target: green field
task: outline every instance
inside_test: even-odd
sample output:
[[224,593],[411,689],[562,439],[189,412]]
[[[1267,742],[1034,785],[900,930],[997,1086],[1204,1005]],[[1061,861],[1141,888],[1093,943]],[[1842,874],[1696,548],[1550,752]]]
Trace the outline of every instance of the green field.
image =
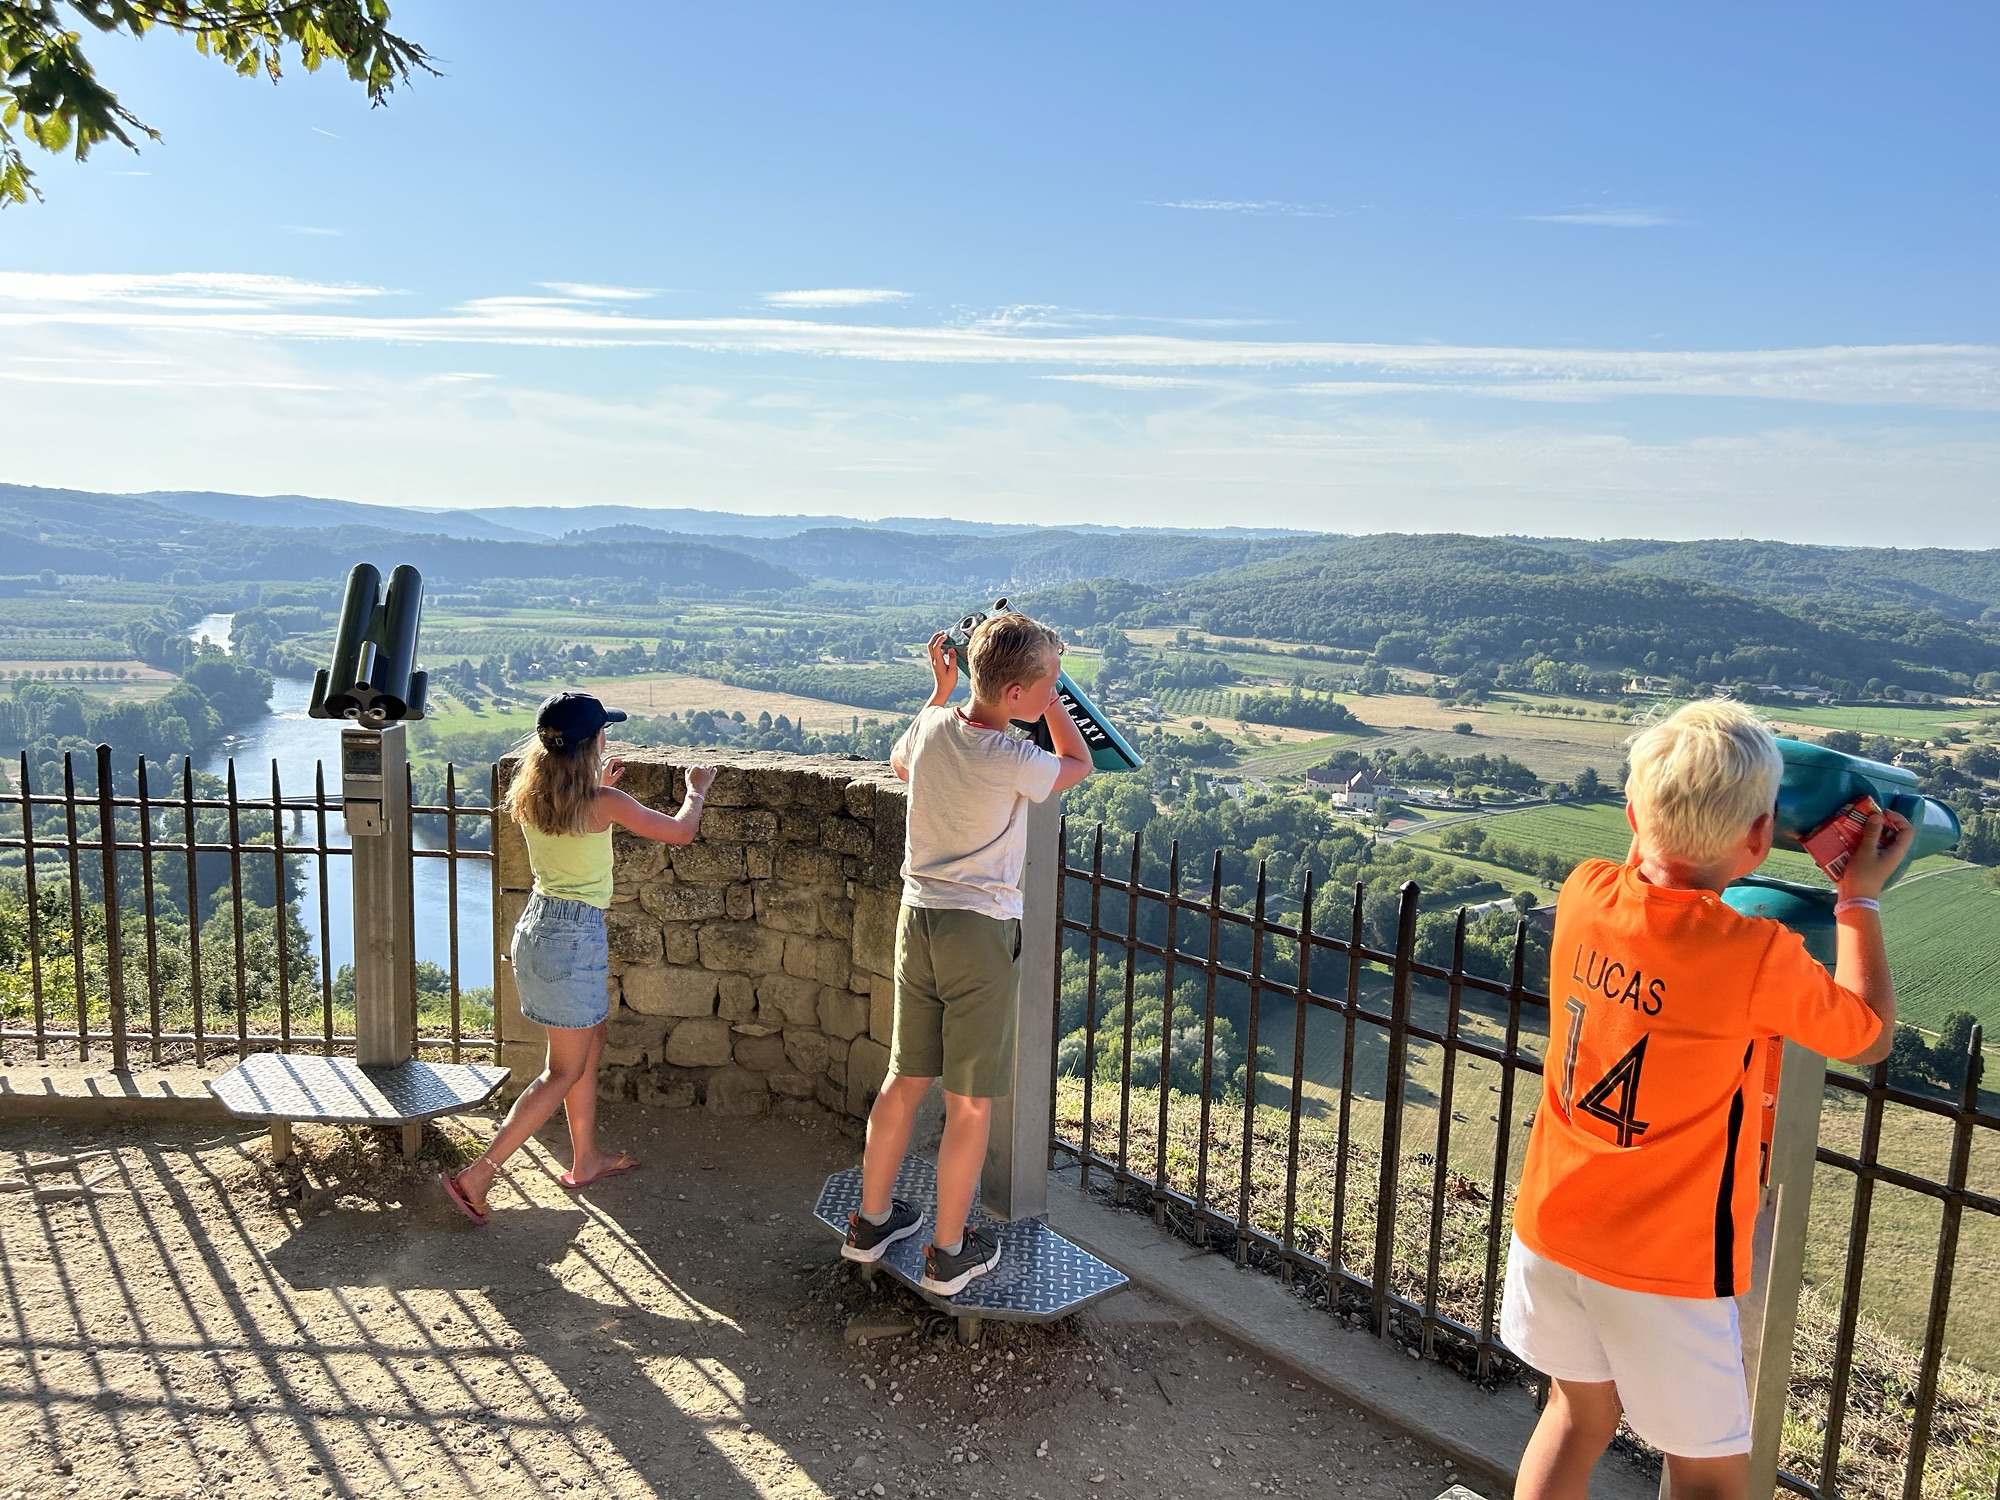
[[1969,1011],[1983,1021],[1989,1044],[2000,1045],[2000,892],[1982,869],[1962,868],[1916,878],[1891,889],[1884,898],[1884,929],[1898,994],[1899,1016],[1912,1024],[1934,1031],[1950,1011]]
[[1987,711],[1955,704],[1928,708],[1880,707],[1835,707],[1766,705],[1760,710],[1767,718],[1825,729],[1844,729],[1862,733],[1925,739],[1935,735],[1948,726],[1970,727]]

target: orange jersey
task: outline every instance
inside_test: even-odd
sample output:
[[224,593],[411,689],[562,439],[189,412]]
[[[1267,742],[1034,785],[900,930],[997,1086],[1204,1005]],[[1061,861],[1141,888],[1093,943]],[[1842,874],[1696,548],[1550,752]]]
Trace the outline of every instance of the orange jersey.
[[1802,938],[1775,921],[1739,915],[1712,892],[1651,886],[1631,867],[1598,860],[1578,865],[1559,896],[1551,959],[1551,1028],[1543,1095],[1530,1137],[1513,1227],[1530,1249],[1593,1280],[1634,1291],[1701,1298],[1732,1296],[1749,1286],[1751,1233],[1759,1194],[1760,1120],[1765,1070],[1755,1057],[1761,1040],[1785,1036],[1831,1057],[1863,1052],[1880,1034],[1881,1019],[1807,954]]

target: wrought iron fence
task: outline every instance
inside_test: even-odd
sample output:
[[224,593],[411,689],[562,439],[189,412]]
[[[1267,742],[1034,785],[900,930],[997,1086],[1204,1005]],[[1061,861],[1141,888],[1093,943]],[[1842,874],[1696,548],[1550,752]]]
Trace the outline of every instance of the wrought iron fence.
[[[1548,1030],[1545,958],[1525,919],[1497,944],[1498,917],[1426,913],[1417,887],[1381,894],[1270,890],[1262,864],[1241,905],[1224,898],[1222,852],[1184,872],[1178,843],[1147,884],[1137,839],[1107,871],[1105,829],[1066,831],[1060,877],[1054,1152],[1120,1201],[1133,1202],[1186,1239],[1279,1274],[1308,1302],[1481,1379],[1522,1367],[1497,1335],[1498,1299],[1514,1189],[1540,1089]],[[1819,1500],[1847,1494],[1992,1496],[2000,1479],[2000,1381],[1949,1352],[1995,1321],[1970,1302],[1953,1318],[1954,1273],[2000,1249],[2000,1115],[1980,1088],[1980,1038],[1975,1030],[1954,1091],[1891,1084],[1889,1067],[1828,1076],[1814,1221],[1819,1277],[1796,1344],[1778,1483]],[[1864,1305],[1885,1268],[1870,1261],[1870,1218],[1882,1186],[1935,1201],[1939,1208],[1921,1331],[1886,1324]],[[1931,1122],[1941,1137],[1920,1148],[1897,1125],[1897,1111]],[[1896,1254],[1924,1229],[1901,1211]],[[1984,1216],[1976,1258],[1965,1235],[1967,1215]]]
[[[337,790],[329,797],[323,766],[315,766],[310,792],[287,795],[275,760],[265,796],[242,795],[234,760],[220,779],[199,775],[187,760],[167,787],[143,760],[123,770],[102,745],[91,762],[64,756],[60,787],[38,788],[25,754],[0,808],[0,977],[0,1041],[32,1043],[38,1059],[57,1049],[124,1069],[138,1048],[153,1065],[268,1048],[333,1052],[352,1049],[351,934],[338,893],[352,864]],[[494,1047],[490,999],[468,1016],[461,961],[465,940],[488,951],[495,875],[492,832],[493,770],[478,770],[474,801],[464,800],[456,767],[447,767],[440,802],[411,804],[416,860],[441,864],[442,880],[412,881],[419,924],[442,937],[444,962],[418,961],[418,1045],[459,1058]]]

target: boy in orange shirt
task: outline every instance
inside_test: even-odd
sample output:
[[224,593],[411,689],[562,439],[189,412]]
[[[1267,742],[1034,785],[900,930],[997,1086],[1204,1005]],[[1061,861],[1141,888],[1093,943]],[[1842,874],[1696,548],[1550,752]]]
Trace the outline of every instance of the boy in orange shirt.
[[1675,1500],[1743,1500],[1748,1486],[1749,1411],[1734,1297],[1749,1288],[1751,1232],[1759,1193],[1758,1042],[1780,1036],[1857,1065],[1888,1056],[1896,1007],[1875,899],[1900,860],[1906,820],[1874,814],[1839,881],[1837,969],[1831,977],[1782,924],[1733,912],[1719,893],[1768,857],[1782,760],[1770,731],[1737,703],[1713,700],[1690,705],[1634,739],[1626,790],[1635,843],[1625,864],[1588,860],[1571,874],[1560,895],[1552,949],[1551,1036],[1543,1089],[1518,1193],[1503,1305],[1502,1337],[1525,1361],[1553,1378],[1550,1398],[1518,1470],[1516,1500],[1586,1500],[1590,1473],[1624,1415],[1641,1438],[1666,1453]]

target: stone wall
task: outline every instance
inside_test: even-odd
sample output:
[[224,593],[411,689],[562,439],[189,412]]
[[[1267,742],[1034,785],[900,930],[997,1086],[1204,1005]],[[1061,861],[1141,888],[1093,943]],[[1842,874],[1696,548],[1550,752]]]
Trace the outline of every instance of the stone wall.
[[[747,1116],[808,1099],[846,1115],[864,1116],[886,1072],[891,1018],[893,951],[906,811],[905,787],[883,763],[776,753],[628,750],[622,788],[649,806],[672,812],[681,805],[686,765],[717,765],[697,840],[678,848],[615,832],[615,895],[608,916],[611,1023],[599,1081],[606,1096]],[[542,1030],[521,1016],[507,963],[496,972],[501,1056],[519,1086],[541,1069],[544,1059]],[[502,955],[533,883],[518,827],[501,818],[495,944]],[[517,766],[509,760],[500,767],[503,788]]]

